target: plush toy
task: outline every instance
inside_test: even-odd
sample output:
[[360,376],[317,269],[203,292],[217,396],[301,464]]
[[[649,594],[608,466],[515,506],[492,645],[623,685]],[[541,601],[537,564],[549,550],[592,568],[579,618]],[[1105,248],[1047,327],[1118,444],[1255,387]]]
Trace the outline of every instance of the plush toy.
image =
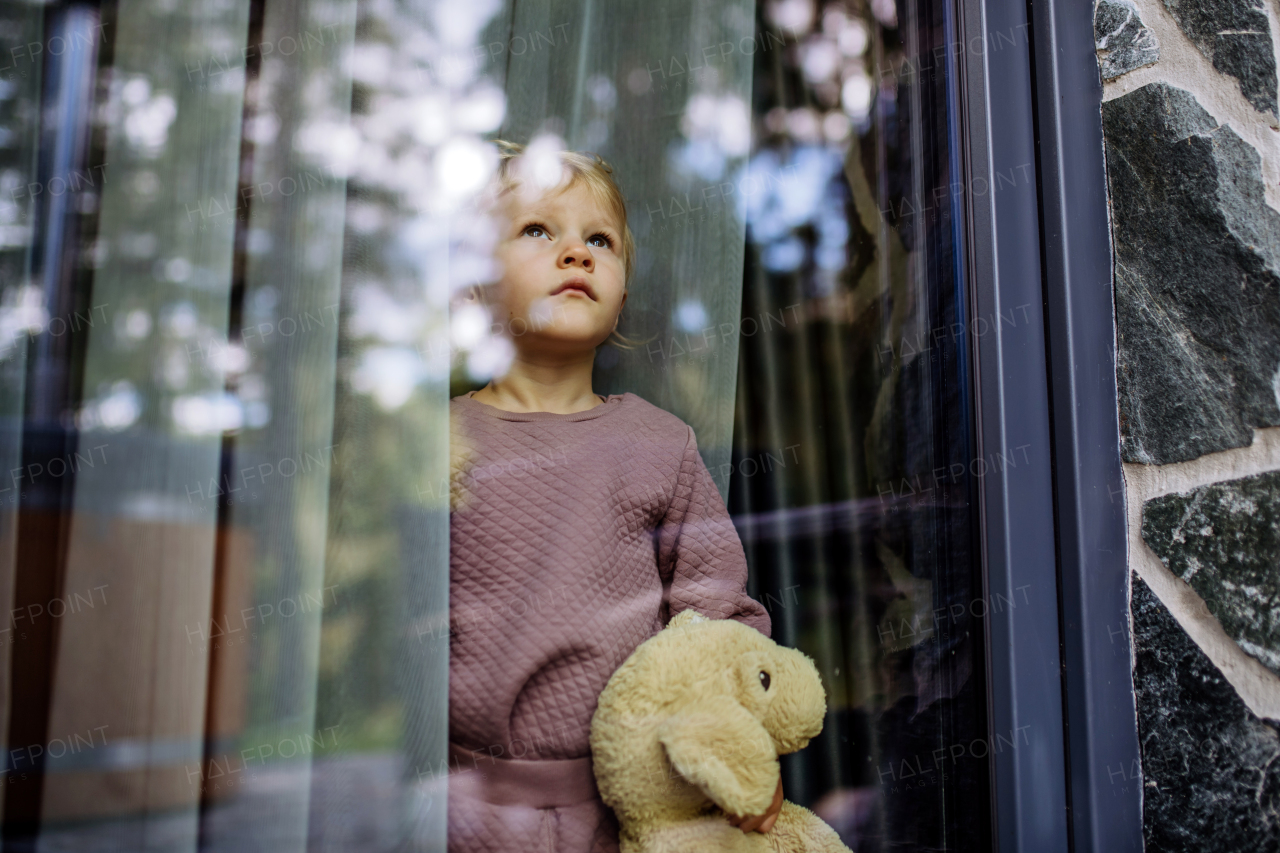
[[779,779],[778,755],[798,751],[821,731],[826,702],[819,675],[812,661],[796,650],[783,648],[750,627],[731,620],[710,620],[690,610],[677,615],[664,630],[638,647],[612,677],[602,694],[592,722],[590,739],[598,791],[620,820],[622,853],[751,853],[807,851],[850,853],[834,831],[809,810],[785,801],[775,825],[768,833],[746,833],[729,823],[726,815],[762,814],[771,804]]

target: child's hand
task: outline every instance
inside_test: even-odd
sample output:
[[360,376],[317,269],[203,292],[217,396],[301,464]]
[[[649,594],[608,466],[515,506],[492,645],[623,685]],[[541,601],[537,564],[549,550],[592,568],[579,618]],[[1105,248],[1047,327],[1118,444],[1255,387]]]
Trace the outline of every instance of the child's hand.
[[764,833],[772,829],[780,812],[784,797],[781,779],[780,779],[772,802],[764,814],[756,816],[728,816],[730,824],[738,827],[744,832],[758,831]]

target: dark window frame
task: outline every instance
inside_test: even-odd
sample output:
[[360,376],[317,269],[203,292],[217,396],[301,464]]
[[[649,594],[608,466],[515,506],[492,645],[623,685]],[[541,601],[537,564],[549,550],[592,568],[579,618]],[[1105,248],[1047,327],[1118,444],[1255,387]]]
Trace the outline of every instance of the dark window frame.
[[[997,324],[986,333],[972,336],[980,454],[1028,444],[1027,465],[982,478],[983,559],[988,596],[1026,590],[1021,607],[990,614],[987,642],[992,737],[1026,730],[1028,742],[992,755],[994,837],[1004,851],[1141,851],[1142,845],[1141,781],[1113,785],[1138,765],[1139,751],[1132,676],[1125,515],[1115,384],[1115,341],[1111,247],[1100,109],[1102,92],[1093,44],[1092,4],[1045,0],[960,0],[962,85],[965,117],[972,317],[999,315],[1025,305],[1032,321],[1025,327]],[[1033,163],[1034,180],[994,183],[1000,175],[1021,174]]]

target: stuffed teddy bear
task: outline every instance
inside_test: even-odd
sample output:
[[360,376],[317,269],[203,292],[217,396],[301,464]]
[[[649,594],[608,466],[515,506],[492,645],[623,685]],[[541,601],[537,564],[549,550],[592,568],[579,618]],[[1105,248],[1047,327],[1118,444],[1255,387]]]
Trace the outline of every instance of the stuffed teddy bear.
[[768,833],[744,832],[728,822],[727,815],[761,815],[771,804],[780,776],[778,755],[799,750],[821,731],[826,706],[824,690],[814,663],[800,652],[782,647],[752,628],[732,620],[711,620],[688,609],[673,619],[665,629],[639,646],[607,683],[592,721],[590,741],[599,793],[620,819],[621,853],[747,853],[850,852],[831,828],[807,809],[785,801],[774,827]]

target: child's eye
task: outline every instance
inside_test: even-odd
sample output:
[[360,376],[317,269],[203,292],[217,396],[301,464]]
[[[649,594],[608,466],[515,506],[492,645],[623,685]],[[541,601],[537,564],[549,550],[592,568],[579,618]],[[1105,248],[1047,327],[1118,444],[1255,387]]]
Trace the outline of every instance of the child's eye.
[[537,238],[548,236],[544,226],[537,224],[530,224],[523,229],[522,234]]
[[589,238],[588,245],[600,248],[613,248],[613,240],[607,235],[603,233],[598,233]]

